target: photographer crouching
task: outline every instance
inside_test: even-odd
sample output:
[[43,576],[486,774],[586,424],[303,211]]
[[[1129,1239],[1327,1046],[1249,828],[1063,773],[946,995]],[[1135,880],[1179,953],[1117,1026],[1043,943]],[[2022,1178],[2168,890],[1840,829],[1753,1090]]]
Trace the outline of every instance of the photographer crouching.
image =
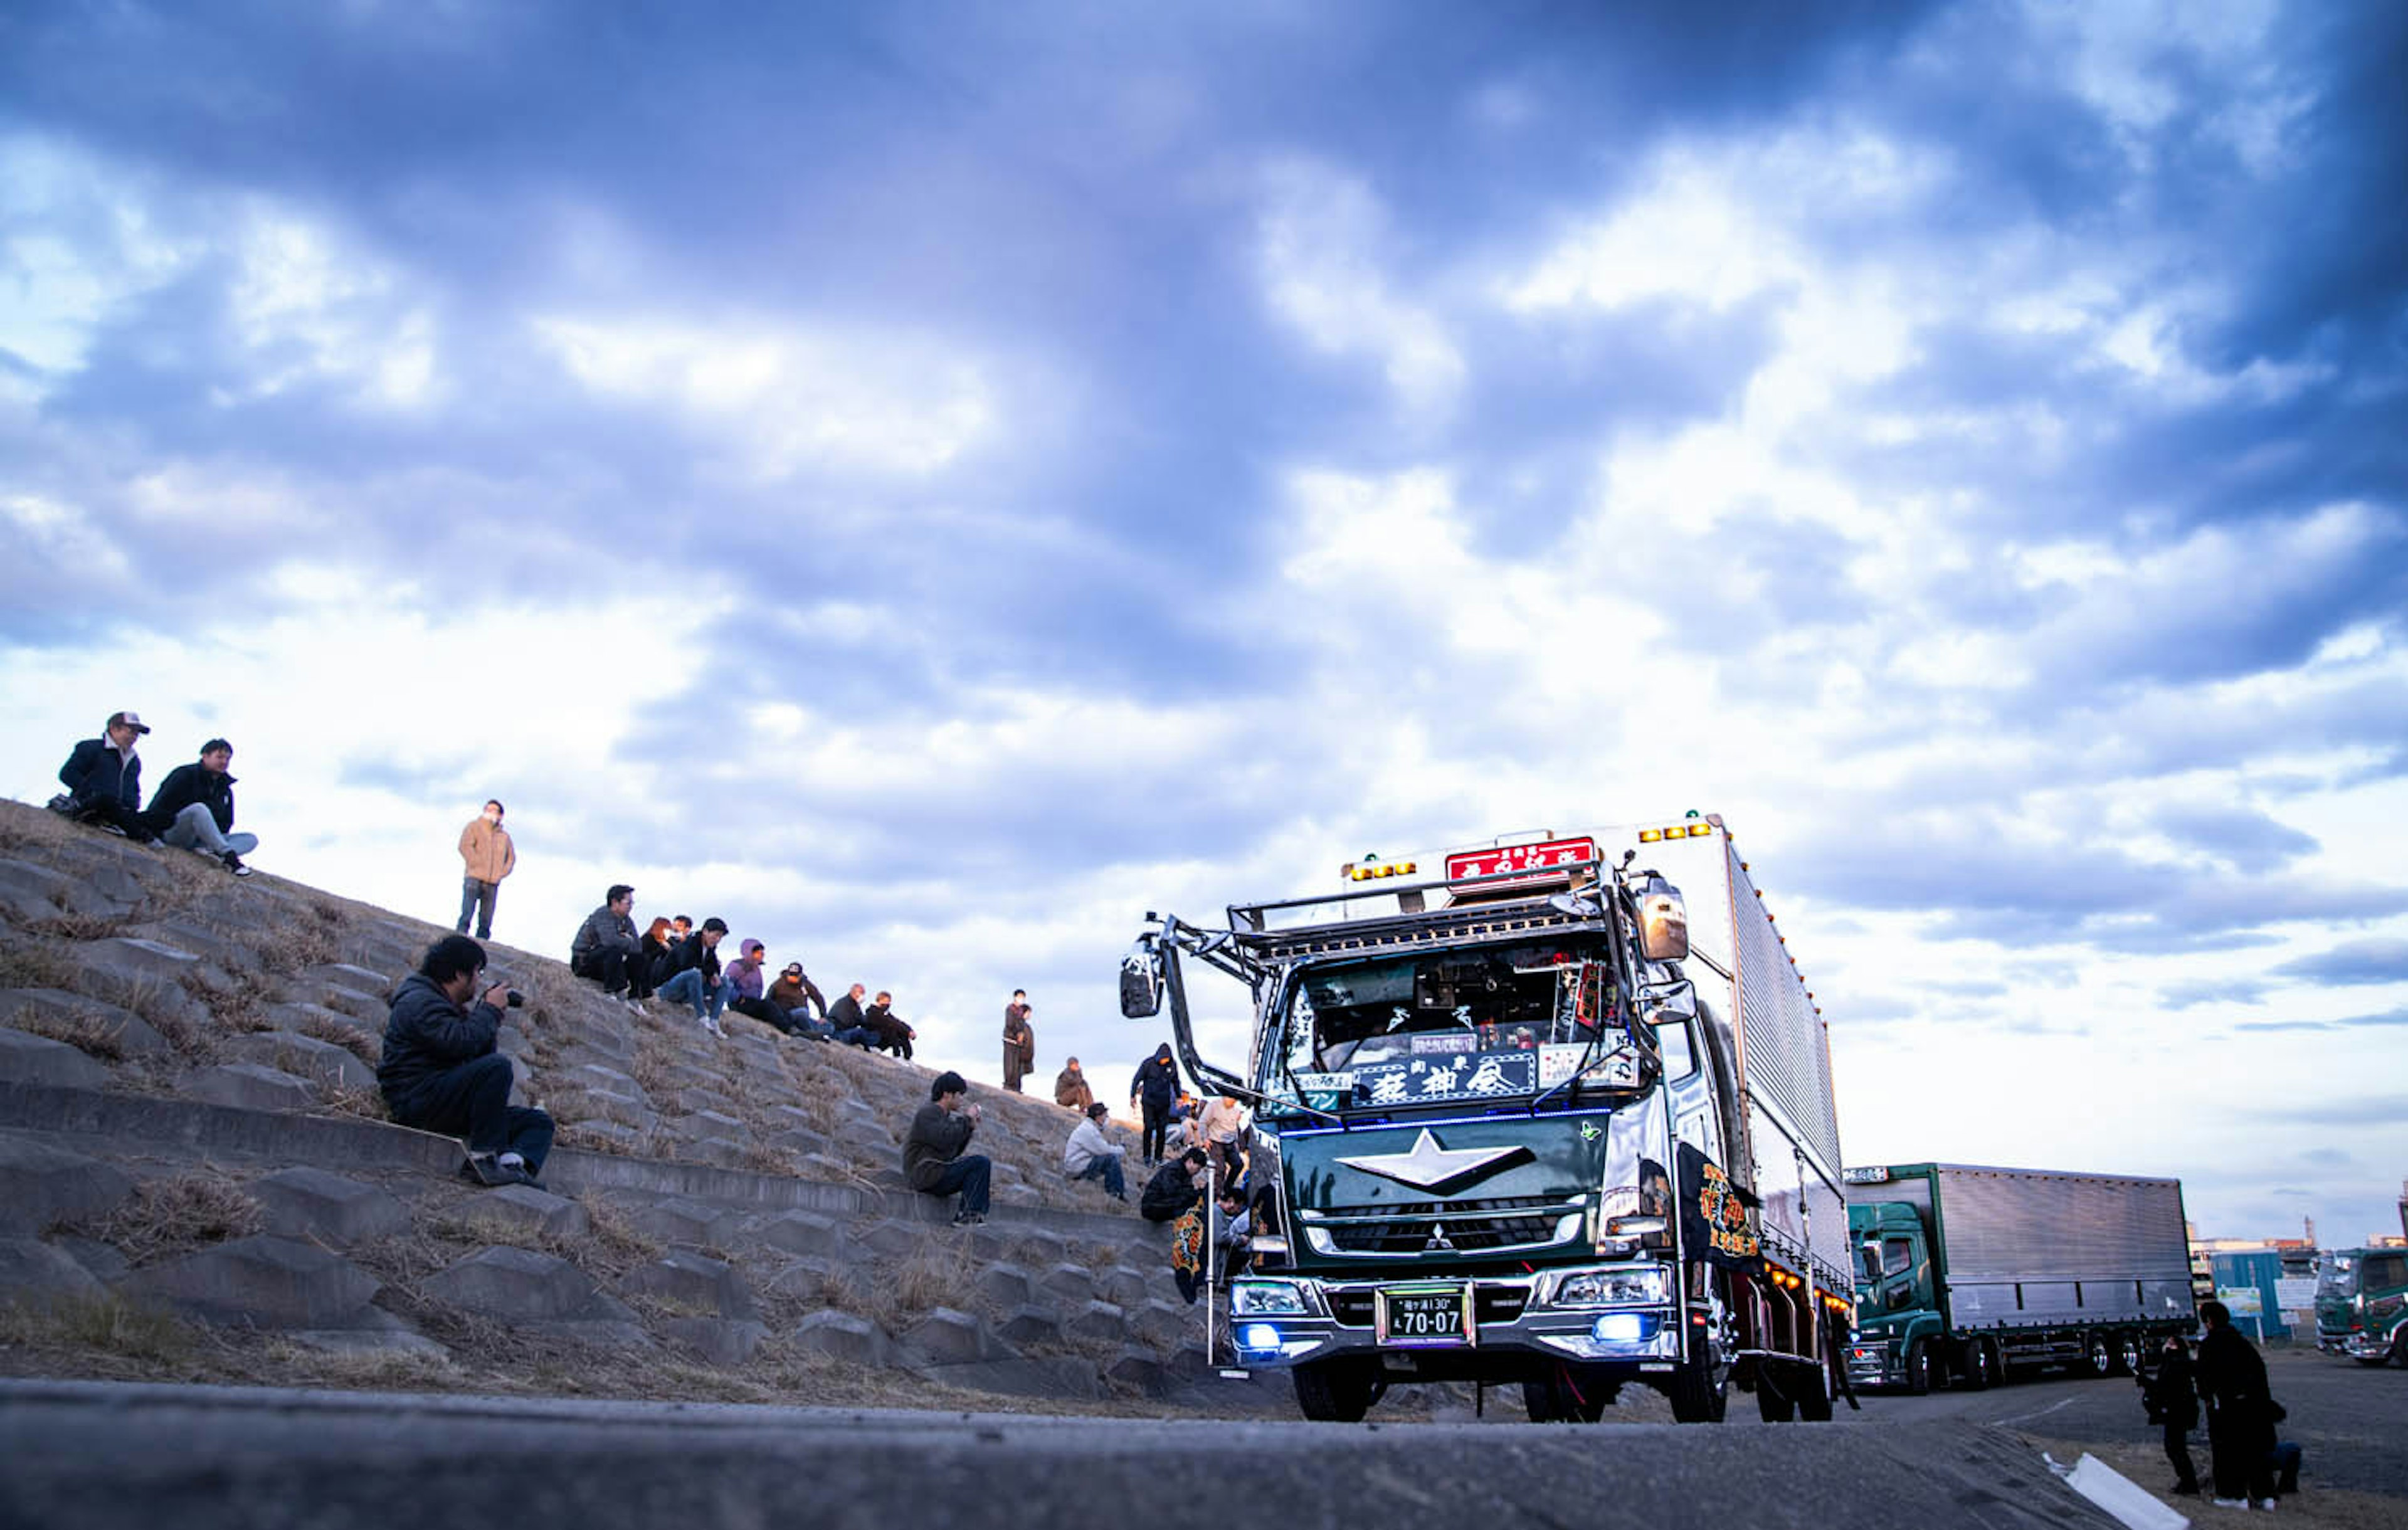
[[466,1139],[467,1156],[461,1175],[484,1187],[537,1183],[553,1137],[553,1122],[545,1111],[508,1105],[513,1073],[510,1060],[494,1051],[502,1009],[522,1005],[523,996],[502,985],[492,986],[470,1008],[467,1004],[487,964],[483,947],[466,936],[452,935],[436,942],[393,997],[377,1079],[393,1119],[403,1125]]

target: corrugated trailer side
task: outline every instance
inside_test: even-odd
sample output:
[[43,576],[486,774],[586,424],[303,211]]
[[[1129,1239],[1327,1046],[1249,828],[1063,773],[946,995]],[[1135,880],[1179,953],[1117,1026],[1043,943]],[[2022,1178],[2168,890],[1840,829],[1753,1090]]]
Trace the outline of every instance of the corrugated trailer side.
[[2163,1321],[2191,1311],[2191,1286],[2179,1180],[1938,1164],[1931,1168],[1942,1263],[1953,1318],[1959,1329]]
[[1828,1290],[1850,1290],[1847,1223],[1826,1028],[1727,833],[1710,823],[1708,832],[1640,841],[1641,825],[1599,832],[1599,843],[1637,850],[1636,867],[1656,869],[1682,889],[1688,914],[1692,956],[1684,965],[1707,1008],[1732,1027],[1750,1163],[1733,1165],[1761,1202],[1760,1221],[1767,1243],[1794,1261],[1812,1262]]

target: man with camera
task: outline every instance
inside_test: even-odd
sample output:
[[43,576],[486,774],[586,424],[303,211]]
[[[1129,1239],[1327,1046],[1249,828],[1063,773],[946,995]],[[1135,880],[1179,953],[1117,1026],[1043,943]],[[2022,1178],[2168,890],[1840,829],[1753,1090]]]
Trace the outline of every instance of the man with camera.
[[469,1006],[487,960],[485,951],[474,939],[455,934],[437,941],[393,997],[377,1078],[393,1120],[407,1126],[465,1138],[468,1155],[461,1175],[480,1185],[536,1184],[554,1134],[552,1117],[538,1109],[509,1106],[513,1065],[494,1050],[503,1008],[520,1008],[523,997],[502,984],[490,987]]

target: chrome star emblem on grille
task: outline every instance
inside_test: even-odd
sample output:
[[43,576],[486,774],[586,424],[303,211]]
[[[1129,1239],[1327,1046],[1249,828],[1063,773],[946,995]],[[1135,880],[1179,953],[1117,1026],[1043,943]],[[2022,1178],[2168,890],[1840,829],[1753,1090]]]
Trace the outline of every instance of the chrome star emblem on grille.
[[1481,1178],[1527,1154],[1521,1145],[1461,1150],[1445,1150],[1428,1128],[1424,1128],[1408,1152],[1339,1158],[1338,1163],[1410,1186],[1440,1194]]

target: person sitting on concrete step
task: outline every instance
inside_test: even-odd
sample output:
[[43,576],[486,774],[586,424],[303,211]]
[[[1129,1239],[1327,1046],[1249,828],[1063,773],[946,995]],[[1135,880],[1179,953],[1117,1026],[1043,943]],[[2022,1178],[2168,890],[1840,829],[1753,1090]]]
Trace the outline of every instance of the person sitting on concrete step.
[[872,1004],[864,1008],[863,1025],[873,1037],[875,1049],[887,1051],[904,1060],[911,1060],[916,1030],[892,1012],[892,994],[882,990]]
[[1109,1116],[1108,1107],[1095,1102],[1071,1134],[1064,1151],[1064,1173],[1073,1182],[1096,1178],[1101,1180],[1106,1193],[1116,1200],[1125,1202],[1126,1196],[1123,1166],[1124,1146],[1111,1142],[1102,1130]]
[[156,836],[140,815],[140,764],[136,742],[151,730],[133,711],[118,711],[108,718],[102,736],[77,743],[57,776],[67,791],[49,800],[50,808],[72,819],[109,828],[139,843],[150,843]]
[[1057,1076],[1054,1090],[1056,1105],[1086,1113],[1088,1107],[1096,1103],[1091,1087],[1086,1080],[1079,1059],[1074,1056],[1067,1059],[1065,1066]]
[[952,1223],[958,1226],[983,1223],[988,1207],[992,1165],[987,1156],[964,1153],[982,1116],[981,1108],[968,1101],[968,1083],[957,1072],[947,1070],[931,1081],[929,1101],[919,1108],[910,1123],[902,1149],[904,1173],[912,1190],[939,1198],[959,1194],[960,1203]]
[[628,997],[638,1001],[653,996],[659,983],[667,974],[667,961],[672,950],[672,921],[664,917],[654,917],[639,941],[638,951],[627,962]]
[[729,994],[725,1008],[785,1031],[790,1024],[783,1010],[776,1008],[767,999],[765,968],[766,947],[760,940],[747,937],[741,944],[738,957],[726,965],[724,977]]
[[591,913],[572,939],[570,967],[574,975],[599,982],[609,996],[625,1000],[628,987],[627,965],[640,945],[631,916],[634,888],[626,884],[613,884],[607,890],[605,903]]
[[790,962],[767,991],[767,1002],[784,1017],[780,1026],[789,1034],[819,1040],[831,1040],[834,1031],[827,1020],[828,1006],[824,996],[809,978],[800,962]]
[[494,1049],[509,991],[497,983],[469,1005],[486,964],[486,951],[473,939],[454,934],[437,941],[392,998],[377,1077],[392,1119],[403,1125],[466,1139],[467,1156],[462,1176],[482,1185],[536,1184],[553,1137],[553,1123],[547,1112],[508,1104],[513,1075],[511,1061]]
[[722,919],[712,915],[695,934],[674,949],[668,960],[669,972],[655,991],[661,999],[690,1004],[695,1020],[707,1033],[723,1037],[725,1034],[719,1018],[731,992],[723,978],[716,949],[729,928]]
[[160,784],[143,816],[144,824],[168,846],[191,850],[217,860],[237,878],[252,874],[240,857],[257,848],[256,836],[234,832],[235,807],[229,768],[233,746],[222,737],[210,739],[202,746],[196,762],[177,766]]
[[862,1002],[867,991],[864,984],[855,983],[828,1008],[826,1019],[831,1030],[830,1040],[873,1050],[878,1044],[878,1035],[866,1024]]

